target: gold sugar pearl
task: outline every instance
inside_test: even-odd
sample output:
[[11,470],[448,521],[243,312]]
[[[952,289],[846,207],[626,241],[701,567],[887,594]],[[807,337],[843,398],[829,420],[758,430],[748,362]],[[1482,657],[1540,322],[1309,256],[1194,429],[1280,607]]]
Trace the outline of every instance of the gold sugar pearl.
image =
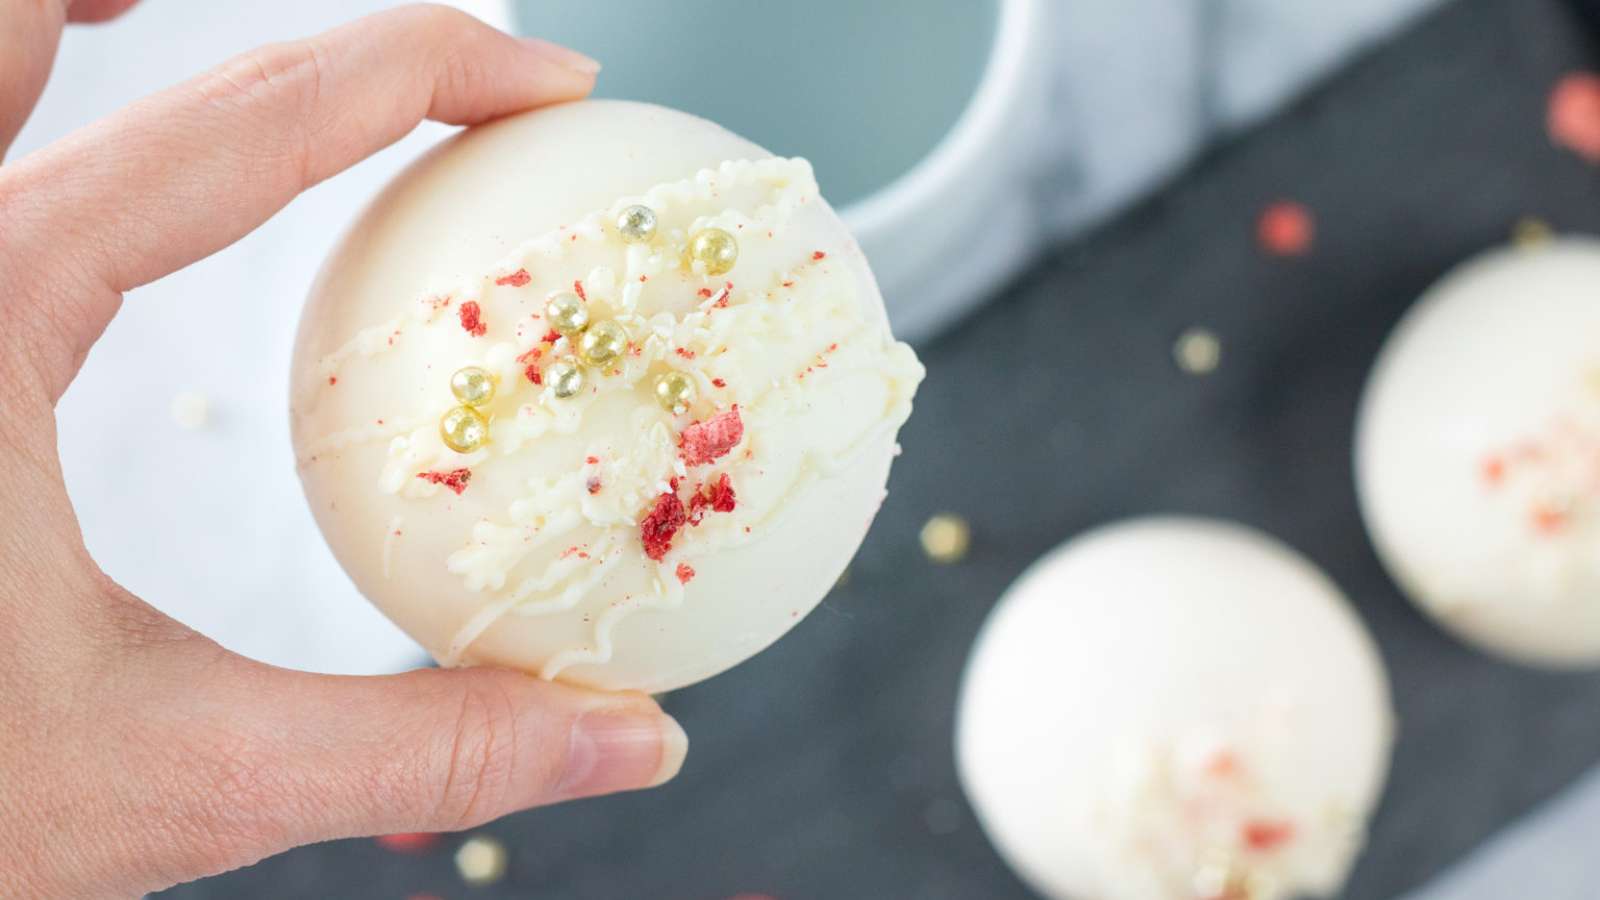
[[1515,224],[1512,233],[1512,244],[1519,249],[1526,249],[1541,246],[1550,242],[1554,236],[1554,230],[1547,221],[1534,217],[1524,217]]
[[592,325],[578,341],[578,353],[585,362],[595,367],[604,367],[620,359],[627,349],[628,335],[623,326],[612,320],[603,320]]
[[726,231],[718,228],[707,228],[694,235],[689,244],[688,253],[691,260],[701,262],[707,275],[715,276],[724,274],[734,267],[739,255],[739,250],[737,242],[733,235]]
[[920,531],[919,538],[925,553],[933,562],[940,564],[953,564],[963,559],[969,550],[971,538],[970,527],[965,519],[953,513],[940,513],[930,518]]
[[629,243],[645,243],[652,239],[657,229],[657,217],[652,209],[643,205],[633,205],[624,210],[618,217],[616,224],[622,239]]
[[489,423],[485,416],[477,410],[469,406],[457,406],[446,412],[440,421],[440,435],[446,445],[458,453],[469,453],[478,449],[488,442],[489,434]]
[[550,327],[559,332],[569,336],[585,329],[589,323],[589,315],[587,304],[575,293],[568,291],[554,292],[547,298],[545,306],[545,317]]
[[1220,365],[1222,354],[1222,346],[1220,338],[1214,332],[1202,327],[1193,327],[1184,331],[1175,342],[1172,349],[1173,358],[1180,369],[1189,375],[1203,375],[1213,372]]
[[504,844],[491,836],[480,834],[468,838],[457,850],[454,860],[459,874],[463,880],[472,885],[486,885],[494,883],[503,878],[507,871],[509,854]]
[[679,371],[670,371],[657,377],[654,387],[654,393],[660,405],[665,409],[674,414],[680,415],[687,411],[695,396],[695,387],[691,377]]
[[573,360],[564,358],[552,363],[545,372],[545,381],[550,384],[556,397],[564,399],[577,395],[583,388],[586,382],[585,370]]
[[463,404],[473,407],[482,407],[494,398],[496,387],[493,376],[482,367],[468,366],[458,370],[451,376],[450,387],[453,394]]

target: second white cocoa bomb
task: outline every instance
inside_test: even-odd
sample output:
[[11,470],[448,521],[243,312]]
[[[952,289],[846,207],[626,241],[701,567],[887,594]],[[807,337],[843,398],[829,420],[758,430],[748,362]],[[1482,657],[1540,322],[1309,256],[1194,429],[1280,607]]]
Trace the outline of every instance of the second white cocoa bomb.
[[861,541],[884,496],[888,468],[922,370],[909,348],[892,339],[877,286],[858,246],[822,197],[805,160],[781,159],[703,119],[645,104],[593,101],[553,107],[471,129],[445,143],[396,179],[360,218],[326,265],[303,314],[294,367],[292,423],[300,473],[312,509],[333,551],[362,592],[444,664],[498,664],[602,689],[666,690],[713,675],[761,650],[800,620],[829,590]]
[[1355,462],[1361,507],[1372,539],[1390,572],[1420,608],[1452,632],[1487,650],[1527,663],[1557,666],[1600,666],[1600,240],[1569,238],[1534,247],[1496,250],[1470,262],[1440,281],[1409,311],[1387,342],[1368,382],[1359,417]]
[[1003,856],[1040,893],[1055,900],[1268,900],[1336,896],[1364,840],[1365,827],[1386,779],[1393,728],[1387,679],[1374,645],[1335,585],[1309,562],[1271,538],[1241,526],[1199,519],[1150,518],[1104,527],[1076,539],[1036,563],[1007,591],[986,622],[968,662],[959,707],[957,750],[960,777],[985,830]]

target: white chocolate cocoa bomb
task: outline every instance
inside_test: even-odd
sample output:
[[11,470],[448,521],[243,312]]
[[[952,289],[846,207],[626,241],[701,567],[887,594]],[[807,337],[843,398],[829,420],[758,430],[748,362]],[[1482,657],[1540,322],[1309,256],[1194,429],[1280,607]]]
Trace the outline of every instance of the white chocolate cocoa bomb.
[[[331,548],[362,592],[446,665],[495,663],[602,689],[666,690],[712,676],[767,647],[817,605],[854,554],[881,502],[897,435],[923,371],[908,346],[894,342],[868,261],[818,191],[807,163],[782,159],[702,119],[650,105],[592,100],[513,117],[459,134],[403,173],[369,208],[328,261],[303,314],[296,355],[291,414],[297,459],[307,497]],[[571,337],[547,342],[546,297],[559,291],[581,291],[591,321],[621,324],[629,342],[619,362],[587,366],[583,390],[566,400],[555,396],[553,370],[575,353]],[[450,377],[464,366],[482,367],[495,378],[487,444],[458,453],[441,439],[440,418],[457,405]],[[731,271],[714,277],[683,251],[708,226],[734,234],[739,255]],[[663,407],[654,385],[668,371],[686,375],[695,396],[682,415]],[[644,242],[624,241],[618,214],[636,203],[655,210],[656,234]]]
[[1432,287],[1394,330],[1375,365],[1362,402],[1356,445],[1356,475],[1365,522],[1381,558],[1412,600],[1447,629],[1485,649],[1528,664],[1575,666],[1600,664],[1600,240],[1563,239],[1534,248],[1495,250],[1465,265]]
[[1037,562],[1008,590],[985,624],[968,662],[959,707],[957,750],[960,777],[986,832],[1009,863],[1041,894],[1059,900],[1267,900],[1336,894],[1363,842],[1365,826],[1386,779],[1393,724],[1386,674],[1374,645],[1337,588],[1312,564],[1271,538],[1241,526],[1199,519],[1151,518],[1115,524],[1077,538]]

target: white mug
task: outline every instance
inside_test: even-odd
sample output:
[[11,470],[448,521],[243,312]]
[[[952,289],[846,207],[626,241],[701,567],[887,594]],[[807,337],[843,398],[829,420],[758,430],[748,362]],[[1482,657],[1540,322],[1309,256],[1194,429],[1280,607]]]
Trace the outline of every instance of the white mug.
[[1045,141],[1050,83],[1051,0],[817,0],[804,4],[751,4],[728,0],[613,0],[602,5],[513,0],[510,9],[523,31],[571,45],[602,60],[597,95],[663,103],[708,117],[779,154],[810,156],[822,187],[862,244],[881,285],[898,337],[926,338],[976,304],[1027,261],[1040,245],[1035,178]]
[[840,211],[864,249],[882,288],[897,337],[913,341],[927,339],[987,298],[988,292],[1017,273],[1043,244],[1035,184],[1041,168],[1048,111],[1050,8],[1046,0],[998,0],[998,17],[991,49],[977,89],[953,127],[926,157],[886,186]]

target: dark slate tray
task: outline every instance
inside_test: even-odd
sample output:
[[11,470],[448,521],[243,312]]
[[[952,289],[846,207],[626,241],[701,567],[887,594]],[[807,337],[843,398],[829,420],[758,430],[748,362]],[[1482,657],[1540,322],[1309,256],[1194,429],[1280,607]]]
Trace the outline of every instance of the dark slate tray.
[[[996,596],[1032,559],[1079,531],[1118,517],[1165,510],[1231,517],[1278,534],[1333,573],[1377,635],[1392,673],[1402,727],[1389,790],[1347,897],[1386,898],[1417,885],[1600,761],[1600,675],[1545,674],[1492,661],[1453,642],[1411,610],[1379,568],[1358,519],[1349,466],[1352,419],[1364,375],[1387,330],[1424,287],[1462,257],[1503,240],[1518,217],[1535,214],[1563,229],[1600,232],[1600,172],[1551,147],[1543,134],[1544,98],[1559,74],[1598,60],[1575,9],[1553,0],[1462,0],[1369,57],[1268,125],[1214,152],[1157,197],[1085,240],[1056,250],[976,317],[922,351],[929,370],[883,512],[845,586],[775,648],[726,675],[667,698],[694,740],[685,772],[667,789],[523,814],[489,827],[514,853],[510,875],[495,887],[467,889],[452,871],[453,838],[432,855],[402,858],[361,840],[294,851],[242,872],[171,890],[168,897],[501,897],[715,900],[754,890],[786,900],[1028,897],[979,833],[955,781],[951,743],[954,697],[969,644]],[[1318,216],[1317,246],[1302,260],[1266,259],[1252,243],[1253,220],[1263,204],[1284,195],[1304,201]],[[940,569],[923,560],[915,535],[928,514],[947,508],[971,519],[977,542],[965,563]],[[1220,370],[1200,380],[1178,373],[1169,356],[1174,336],[1196,322],[1218,331],[1226,349]]]

